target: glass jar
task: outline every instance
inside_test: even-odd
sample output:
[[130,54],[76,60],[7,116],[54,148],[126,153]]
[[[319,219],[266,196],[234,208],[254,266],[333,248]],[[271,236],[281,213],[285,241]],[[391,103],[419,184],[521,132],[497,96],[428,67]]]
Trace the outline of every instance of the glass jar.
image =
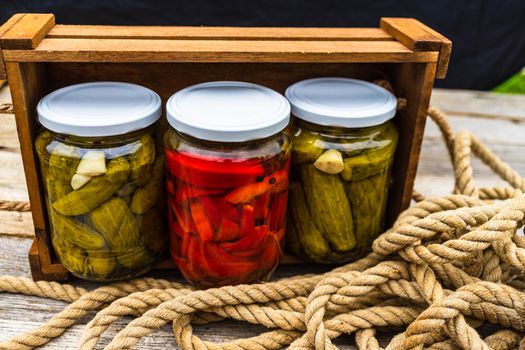
[[42,180],[44,186],[53,247],[62,265],[74,275],[84,279],[98,281],[113,281],[134,277],[148,271],[167,246],[167,236],[163,225],[164,221],[163,189],[164,179],[164,156],[152,126],[160,117],[161,109],[160,97],[151,90],[133,84],[110,82],[77,84],[60,89],[44,97],[37,106],[39,120],[44,128],[35,141],[35,148],[40,160]]
[[167,166],[167,185],[171,256],[189,282],[199,287],[209,287],[263,281],[268,279],[280,260],[285,227],[291,147],[291,137],[287,127],[290,115],[290,106],[283,96],[267,88],[253,84],[238,82],[212,82],[189,87],[173,95],[167,103],[168,120],[172,127],[167,132],[165,138]]
[[318,78],[298,82],[287,89],[286,96],[290,102],[294,119],[292,161],[290,190],[289,217],[287,231],[287,248],[292,252],[310,261],[322,263],[341,263],[360,257],[370,250],[371,244],[383,228],[383,220],[390,182],[390,173],[398,138],[397,130],[391,120],[395,115],[397,103],[395,96],[383,88],[367,82],[344,78]]

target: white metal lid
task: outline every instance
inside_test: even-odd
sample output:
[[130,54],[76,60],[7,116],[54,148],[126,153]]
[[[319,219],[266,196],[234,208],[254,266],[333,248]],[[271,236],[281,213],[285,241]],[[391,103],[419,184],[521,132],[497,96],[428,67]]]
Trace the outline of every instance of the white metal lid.
[[200,139],[223,142],[239,142],[264,138],[279,133],[289,124],[290,116],[290,106],[287,100],[280,94],[268,88],[256,84],[233,81],[218,81],[194,85],[181,90],[170,97],[167,103],[167,118],[170,125],[178,131]]
[[55,132],[84,137],[98,137],[119,135],[144,128],[156,122],[161,114],[161,100],[158,94],[147,88],[134,84],[119,82],[93,82],[68,86],[57,90],[42,98],[37,106],[37,110],[40,123],[48,129]]
[[384,123],[395,116],[397,105],[397,101],[394,95],[387,90],[375,84],[355,79],[332,77],[324,77],[300,81],[288,87],[285,94],[291,105],[292,114],[298,118],[309,122],[321,125],[353,128],[374,126]]

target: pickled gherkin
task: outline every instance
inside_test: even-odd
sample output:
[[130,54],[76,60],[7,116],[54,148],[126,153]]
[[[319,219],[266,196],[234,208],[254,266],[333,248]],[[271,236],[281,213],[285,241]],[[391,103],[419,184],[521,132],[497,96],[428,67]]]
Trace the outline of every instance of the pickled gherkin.
[[156,159],[153,169],[153,174],[148,184],[135,190],[134,194],[131,201],[131,209],[134,213],[139,214],[143,214],[155,205],[160,195],[164,178],[164,174],[163,170],[164,164],[164,158],[160,156]]
[[342,180],[337,175],[327,174],[320,171],[310,164],[305,164],[300,166],[300,178],[303,185],[305,200],[308,206],[312,219],[326,240],[330,242],[333,249],[337,251],[347,251],[353,248],[356,243],[353,231],[354,231],[350,204],[346,195]]
[[[163,154],[155,148],[155,142],[148,132],[134,133],[133,142],[108,140],[107,146],[102,142],[81,144],[78,139],[61,138],[48,131],[43,131],[35,140],[35,148],[40,159],[42,178],[46,193],[48,213],[52,230],[52,243],[58,257],[65,268],[80,278],[98,281],[112,281],[134,277],[149,270],[167,246],[167,236],[162,223],[163,218],[162,209],[157,203],[163,194],[164,160]],[[90,156],[86,158],[81,169],[83,173],[101,175],[90,175],[87,182],[80,183],[71,179],[86,176],[77,173],[78,167],[84,155],[89,152]],[[136,198],[134,206],[140,214],[135,214],[130,207],[133,198]],[[92,165],[91,158],[96,158]]]
[[294,205],[290,207],[292,219],[288,221],[288,234],[287,247],[295,253],[299,254],[301,248],[310,256],[315,259],[320,259],[329,252],[329,247],[327,242],[315,223],[310,214],[302,187],[300,183],[296,182],[291,184],[289,190],[289,200],[293,201]]
[[142,243],[137,223],[135,217],[124,200],[117,197],[113,197],[93,210],[89,215],[90,222],[98,231],[102,233],[112,250],[118,253]]
[[369,177],[362,180],[349,182],[346,186],[346,192],[353,209],[352,214],[355,225],[355,232],[356,238],[360,247],[366,247],[372,243],[372,239],[378,235],[381,231],[382,221],[386,203],[387,193],[385,189],[387,186],[388,175],[387,170],[383,172]]
[[392,123],[388,122],[374,127],[351,129],[319,126],[297,120],[294,133],[297,137],[293,140],[291,177],[293,181],[290,187],[289,197],[286,247],[293,253],[314,262],[327,263],[342,263],[363,255],[370,250],[372,242],[383,230],[383,222],[390,179],[390,172],[397,143],[397,131]]
[[314,134],[306,132],[302,132],[294,136],[293,145],[293,155],[292,162],[296,164],[301,163],[313,163],[318,157],[322,155],[323,151],[322,144],[322,140]]
[[62,143],[60,143],[55,146],[51,152],[49,159],[47,170],[50,176],[61,180],[70,182],[71,178],[76,172],[77,167],[80,162],[80,153],[76,146],[69,145]]
[[93,210],[98,206],[110,198],[114,194],[117,189],[118,188],[104,177],[96,177],[92,179],[84,186],[78,190],[71,192],[54,202],[53,203],[53,208],[58,212],[64,215],[71,216],[83,215]]
[[136,151],[130,156],[131,176],[136,185],[142,186],[149,182],[149,178],[151,175],[156,152],[155,141],[150,137],[152,136],[146,134],[140,138],[136,146]]
[[111,274],[114,270],[116,266],[116,261],[114,255],[107,251],[89,251],[86,261],[86,266],[94,276],[104,279]]

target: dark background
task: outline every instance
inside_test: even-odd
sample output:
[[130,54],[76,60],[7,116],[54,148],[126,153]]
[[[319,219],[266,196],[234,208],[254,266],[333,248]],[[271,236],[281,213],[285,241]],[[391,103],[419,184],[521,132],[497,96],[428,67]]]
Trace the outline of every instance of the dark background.
[[171,25],[252,26],[291,26],[378,27],[379,17],[414,17],[451,39],[453,43],[452,58],[446,80],[438,82],[437,86],[453,88],[491,89],[525,66],[525,0],[380,0],[321,0],[317,1],[305,0],[258,1],[252,0],[181,0],[165,1],[111,0],[0,0],[0,22],[4,23],[13,13],[28,12],[55,13],[58,23],[67,24]]

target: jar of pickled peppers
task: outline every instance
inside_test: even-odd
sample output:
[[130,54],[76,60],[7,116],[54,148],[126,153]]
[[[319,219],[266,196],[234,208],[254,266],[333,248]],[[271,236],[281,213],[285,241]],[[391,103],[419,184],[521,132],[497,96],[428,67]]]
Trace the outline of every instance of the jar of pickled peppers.
[[164,228],[164,155],[152,126],[161,115],[161,99],[155,92],[137,85],[117,82],[95,82],[69,86],[55,91],[42,99],[37,106],[39,120],[43,128],[35,142],[35,148],[39,157],[54,250],[64,267],[74,275],[84,279],[98,281],[111,281],[134,277],[149,270],[168,244]]
[[282,257],[285,228],[291,146],[291,136],[289,132],[290,105],[284,97],[271,89],[250,83],[225,81],[204,83],[186,88],[173,95],[167,103],[167,118],[171,127],[165,136],[167,175],[167,185],[171,256],[189,282],[199,287],[208,287],[264,281],[269,278]]
[[383,220],[390,182],[390,173],[399,134],[391,120],[395,115],[397,103],[395,96],[383,88],[371,83],[354,79],[329,77],[305,80],[291,85],[286,91],[294,119],[292,161],[288,226],[287,231],[287,248],[292,252],[310,261],[322,263],[341,263],[357,258],[370,250],[371,243],[383,229]]

